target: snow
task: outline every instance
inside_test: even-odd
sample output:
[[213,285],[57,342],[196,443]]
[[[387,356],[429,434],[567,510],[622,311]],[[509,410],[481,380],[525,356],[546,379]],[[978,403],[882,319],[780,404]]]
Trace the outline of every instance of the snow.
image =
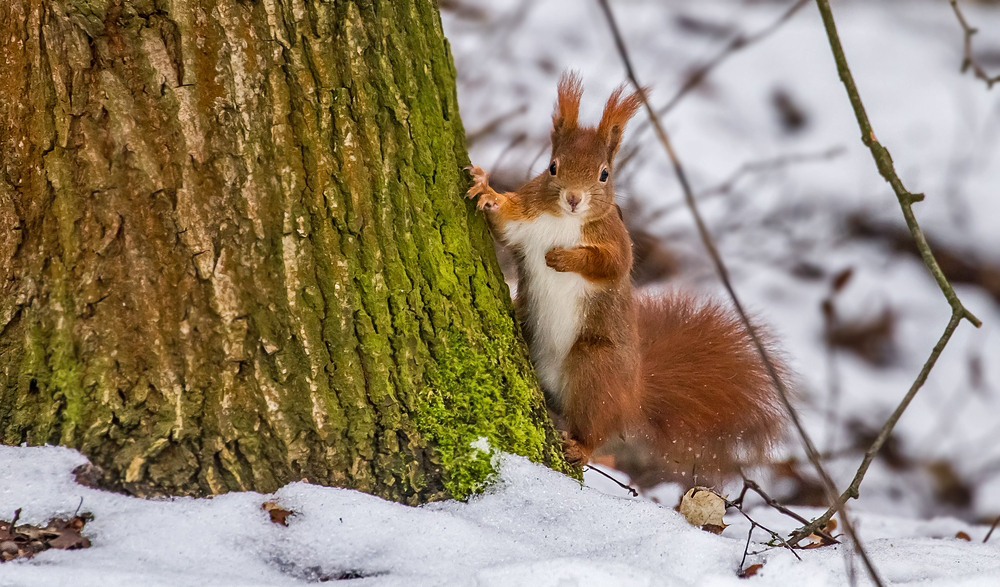
[[[85,458],[62,448],[0,447],[0,520],[22,507],[22,522],[35,523],[85,510],[96,517],[84,530],[94,547],[78,551],[48,551],[31,560],[0,564],[0,586],[295,586],[334,578],[362,586],[848,585],[843,545],[799,552],[802,562],[784,549],[766,547],[767,534],[757,529],[747,563],[765,563],[750,582],[736,578],[750,524],[731,511],[722,537],[692,528],[672,509],[684,488],[665,484],[636,499],[594,472],[586,473],[586,486],[513,456],[500,456],[500,482],[479,498],[410,508],[355,492],[294,483],[269,496],[243,492],[206,499],[143,500],[80,487],[69,472]],[[844,219],[855,212],[899,226],[899,207],[862,144],[814,5],[808,4],[775,34],[731,57],[664,119],[698,194],[728,182],[747,163],[834,150],[835,155],[739,175],[729,193],[704,197],[702,207],[743,300],[778,333],[800,380],[800,412],[819,447],[844,453],[827,464],[840,487],[846,486],[861,457],[850,446],[850,422],[877,428],[909,387],[948,320],[949,308],[922,264],[877,241],[850,237]],[[886,583],[938,587],[996,585],[1000,576],[1000,533],[983,545],[984,522],[1000,515],[1000,307],[981,288],[960,284],[958,295],[985,323],[980,331],[963,323],[894,433],[902,454],[919,465],[902,472],[876,459],[852,510],[861,536]],[[1000,264],[1000,92],[960,71],[962,34],[946,1],[910,0],[903,2],[834,2],[834,11],[850,63],[878,137],[889,149],[905,185],[928,196],[914,210],[931,239]],[[579,69],[586,85],[582,119],[596,121],[605,98],[625,77],[597,3],[559,0],[459,0],[466,10],[444,11],[444,26],[456,60],[463,122],[470,135],[505,117],[470,147],[472,162],[516,181],[546,166],[549,127],[557,77],[565,69]],[[737,32],[752,33],[770,25],[787,5],[765,2],[629,0],[612,3],[642,81],[652,85],[654,104],[666,104],[689,71],[716,55]],[[668,210],[651,228],[685,261],[678,285],[720,296],[666,158],[640,116],[628,128],[622,152],[637,154],[616,172],[619,190],[649,211]],[[855,274],[835,303],[843,319],[875,315],[887,307],[896,315],[895,361],[881,369],[841,351],[835,359],[842,393],[834,421],[836,443],[827,447],[828,366],[820,306],[834,274],[847,267]],[[940,504],[929,465],[947,461],[972,490],[971,503],[961,507]],[[961,2],[967,18],[981,30],[974,43],[985,55],[1000,48],[1000,8]],[[773,102],[779,88],[806,114],[806,124],[794,133],[782,129]],[[758,506],[749,515],[782,534],[794,529],[796,522]],[[260,504],[271,499],[296,512],[287,528],[272,524]],[[759,478],[777,498],[795,489],[787,478]],[[819,269],[820,279],[804,279],[793,270],[804,263]],[[781,454],[802,460],[802,449],[792,436]],[[981,357],[982,385],[974,385],[970,362]],[[706,24],[699,33],[681,23],[694,19]],[[959,530],[971,535],[971,542],[954,539]],[[794,508],[808,518],[821,510]]]
[[[163,587],[299,585],[340,578],[352,585],[379,586],[639,586],[743,585],[737,574],[749,525],[731,513],[726,518],[732,524],[720,537],[692,527],[669,506],[606,494],[516,456],[499,455],[500,480],[484,494],[465,503],[450,501],[413,508],[354,491],[293,482],[272,495],[235,493],[209,498],[139,499],[78,486],[71,471],[86,460],[73,450],[56,447],[0,447],[0,508],[22,507],[22,523],[43,523],[51,517],[90,511],[95,517],[83,530],[94,546],[76,551],[49,550],[31,559],[0,564],[0,586]],[[857,523],[884,578],[891,583],[945,586],[994,584],[1000,573],[1000,541],[980,544],[987,528],[948,518],[917,521],[863,513]],[[766,549],[746,562],[764,564],[753,585],[836,585],[846,583],[842,546],[800,551],[800,563],[787,550],[766,548],[766,536],[758,529],[751,551]],[[272,523],[260,505],[271,500],[294,512],[285,527]],[[753,510],[751,516],[774,529],[791,530],[793,525],[770,510]],[[953,539],[959,530],[969,533],[974,542]]]

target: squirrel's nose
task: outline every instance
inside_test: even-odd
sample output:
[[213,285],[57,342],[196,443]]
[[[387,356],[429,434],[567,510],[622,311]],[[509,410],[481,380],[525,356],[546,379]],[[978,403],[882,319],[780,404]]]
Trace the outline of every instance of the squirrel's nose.
[[568,193],[566,199],[567,203],[570,207],[573,212],[575,212],[579,203],[580,205],[581,198],[579,194],[574,192],[575,193]]

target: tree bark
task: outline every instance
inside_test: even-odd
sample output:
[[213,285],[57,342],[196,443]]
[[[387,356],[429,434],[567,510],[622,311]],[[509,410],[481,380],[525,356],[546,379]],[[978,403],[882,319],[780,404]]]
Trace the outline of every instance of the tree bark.
[[235,490],[272,491],[294,479],[355,488],[407,503],[469,494],[492,472],[489,453],[471,446],[481,436],[493,447],[564,467],[483,222],[463,199],[467,158],[455,94],[455,73],[435,2],[422,0],[7,0],[0,4],[0,375],[0,440],[7,444],[61,444],[79,449],[103,470],[104,484],[138,495],[203,495]]

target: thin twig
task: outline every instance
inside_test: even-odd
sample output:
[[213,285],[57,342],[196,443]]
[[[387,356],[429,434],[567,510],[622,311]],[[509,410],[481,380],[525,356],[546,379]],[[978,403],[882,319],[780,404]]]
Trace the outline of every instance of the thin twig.
[[881,175],[889,183],[896,195],[908,227],[925,264],[934,277],[952,309],[952,315],[946,328],[911,387],[887,421],[866,453],[852,483],[824,514],[794,533],[790,540],[795,543],[824,525],[849,499],[858,497],[860,485],[874,457],[888,438],[902,414],[921,387],[960,322],[965,319],[977,327],[982,324],[962,303],[939,267],[913,214],[912,205],[923,200],[924,195],[908,192],[898,177],[888,150],[879,143],[872,128],[846,60],[828,0],[817,0],[818,5],[841,79],[846,89],[862,133],[861,139],[870,150]]
[[836,28],[828,0],[817,0],[841,79],[845,87],[862,133],[861,140],[870,149],[879,172],[892,188],[900,204],[907,226],[913,237],[923,262],[931,272],[943,294],[955,312],[978,327],[982,324],[972,313],[963,306],[957,295],[940,268],[912,211],[912,204],[922,201],[925,195],[910,193],[902,183],[895,170],[890,153],[877,139],[863,105],[845,56]]
[[[819,454],[792,405],[789,393],[780,377],[759,336],[749,319],[729,279],[728,271],[719,254],[698,209],[695,199],[684,169],[671,144],[668,136],[636,76],[623,39],[606,0],[597,0],[604,12],[629,79],[636,88],[660,141],[667,153],[693,216],[702,241],[713,261],[717,272],[776,389],[782,402],[802,440],[809,460],[823,481],[824,489],[831,503],[837,499],[836,486],[823,466]],[[863,560],[873,582],[879,587],[884,586],[853,528],[846,506],[841,506],[841,514],[845,529],[852,540],[856,550]]]
[[988,89],[992,89],[993,84],[1000,82],[1000,75],[990,76],[983,68],[973,56],[972,47],[972,39],[979,29],[970,26],[966,20],[958,5],[957,0],[948,0],[963,30],[964,38],[963,61],[961,67],[961,72],[964,73],[971,69],[975,77],[985,82]]
[[757,525],[751,521],[751,526],[748,534],[742,559],[741,558],[740,569],[739,574],[742,575],[744,567],[748,553],[753,531]]
[[[790,544],[776,532],[770,529],[756,521],[743,511],[742,507],[724,498],[722,498],[726,505],[734,508],[745,518],[751,523],[751,527],[750,532],[752,533],[754,527],[759,527],[770,534],[772,538],[772,542],[776,542],[791,552],[797,559],[801,561],[801,557],[797,553],[794,547]],[[745,550],[744,561],[745,561],[746,552]]]
[[1000,517],[999,515],[992,525],[990,529],[984,538],[983,543],[986,543],[989,539],[994,531],[1000,523]]
[[638,497],[639,493],[630,485],[621,482],[602,470],[596,467],[590,465],[586,465],[584,470],[590,470],[600,474],[615,483],[620,487],[629,491],[632,497]]
[[[805,518],[781,504],[768,495],[755,481],[748,479],[744,479],[744,491],[751,490],[758,494],[764,500],[767,505],[793,519],[804,524],[809,523]],[[834,538],[822,530],[816,534],[831,541],[837,542]]]

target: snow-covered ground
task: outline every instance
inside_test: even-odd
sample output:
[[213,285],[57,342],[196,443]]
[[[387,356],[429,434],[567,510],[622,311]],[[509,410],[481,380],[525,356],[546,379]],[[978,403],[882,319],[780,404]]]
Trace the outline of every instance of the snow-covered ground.
[[[219,586],[292,585],[339,579],[351,585],[554,585],[734,585],[750,524],[732,512],[722,537],[691,528],[672,508],[682,488],[663,485],[636,499],[590,472],[585,486],[515,457],[504,457],[500,484],[467,503],[447,502],[413,509],[349,491],[293,483],[271,496],[232,493],[212,499],[140,500],[76,486],[70,471],[84,459],[66,449],[0,447],[0,520],[22,507],[22,522],[38,523],[81,510],[95,515],[84,531],[94,547],[77,551],[48,551],[31,560],[0,564],[0,586]],[[876,429],[905,392],[948,320],[948,306],[920,262],[884,241],[851,236],[846,219],[852,214],[897,227],[902,222],[897,203],[862,145],[814,6],[810,3],[773,35],[731,57],[667,115],[666,122],[721,248],[742,298],[780,334],[789,361],[800,375],[804,421],[821,447],[845,453],[827,464],[842,488],[853,473],[860,456],[849,448],[859,428]],[[928,381],[897,427],[894,449],[900,460],[876,460],[854,507],[858,529],[884,579],[891,584],[942,586],[1000,585],[1000,533],[983,545],[987,522],[1000,513],[1000,305],[978,286],[961,285],[958,294],[985,323],[979,331],[963,323]],[[915,210],[930,237],[953,250],[1000,265],[1000,93],[960,71],[962,33],[946,1],[833,2],[844,44],[878,137],[890,149],[905,185],[928,196]],[[625,77],[597,3],[584,0],[450,0],[443,19],[460,75],[459,96],[473,161],[512,182],[544,168],[554,87],[562,69],[578,69],[586,84],[582,116],[596,121],[606,95]],[[788,4],[764,2],[627,0],[613,3],[641,79],[654,87],[654,103],[666,104],[691,69],[715,56],[738,33],[750,34],[769,26]],[[639,115],[628,131],[623,154],[636,153],[618,172],[618,189],[648,212],[664,211],[650,228],[684,261],[674,284],[720,295],[665,157]],[[887,363],[877,367],[845,350],[834,360],[842,398],[829,403],[830,373],[820,308],[835,274],[849,267],[854,275],[834,303],[845,322],[891,311],[895,317]],[[800,551],[801,562],[756,530],[747,563],[765,563],[750,585],[847,585],[843,546]],[[975,45],[1000,73],[1000,9],[962,3],[968,19],[981,30]],[[260,504],[271,499],[296,512],[286,528],[271,523]],[[749,514],[781,533],[796,524],[770,509],[756,508]],[[798,482],[777,474],[760,478],[777,497],[794,495]],[[745,164],[803,155],[808,160],[735,175]],[[805,121],[798,127],[782,124],[776,101],[794,105]],[[940,498],[949,479],[960,481],[969,498],[949,504]],[[802,457],[798,442],[790,437],[784,455]],[[835,422],[833,446],[827,444],[829,421]],[[708,192],[728,182],[731,188],[722,195]],[[820,510],[797,508],[807,518]],[[954,539],[963,530],[972,542]]]
[[[501,480],[490,490],[466,503],[446,502],[415,508],[387,502],[359,492],[294,483],[269,496],[239,492],[208,499],[144,500],[85,488],[74,483],[72,469],[86,460],[68,448],[0,448],[0,508],[22,507],[22,523],[44,524],[51,515],[72,516],[77,510],[95,515],[83,532],[94,542],[92,548],[73,551],[49,550],[30,560],[0,564],[0,586],[145,587],[264,587],[340,581],[352,586],[603,587],[717,586],[745,584],[736,575],[743,555],[748,525],[734,518],[722,537],[691,527],[678,513],[649,501],[611,496],[518,457],[501,457]],[[863,513],[857,523],[874,560],[888,583],[951,586],[995,585],[1000,574],[1000,539],[980,544],[986,530],[952,519],[917,521]],[[818,586],[847,584],[842,545],[801,551],[799,563],[789,551],[754,542],[746,564],[764,563],[751,584]],[[271,499],[293,512],[286,527],[272,523],[260,506]],[[792,530],[790,525],[769,511],[752,511],[757,520],[778,530]],[[968,533],[972,542],[954,539],[959,530]]]

